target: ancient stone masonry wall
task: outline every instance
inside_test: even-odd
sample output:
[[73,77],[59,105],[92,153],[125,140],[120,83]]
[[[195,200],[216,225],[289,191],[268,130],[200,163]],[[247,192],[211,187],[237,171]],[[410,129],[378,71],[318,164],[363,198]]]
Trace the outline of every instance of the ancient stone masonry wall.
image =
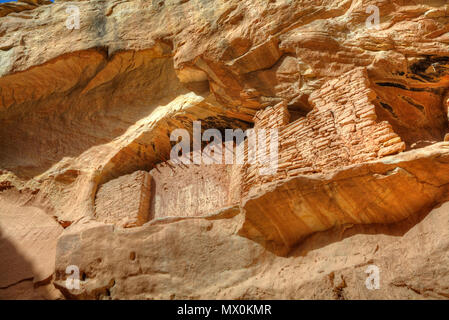
[[211,213],[219,209],[233,204],[230,194],[230,177],[232,166],[223,164],[206,165],[189,164],[191,165],[173,164],[170,160],[158,165],[151,172],[153,189],[150,212],[151,218],[198,216],[203,216]]
[[254,118],[254,129],[272,129],[276,128],[285,127],[289,123],[290,117],[287,107],[285,103],[280,103],[275,106],[266,108],[257,112]]
[[[139,225],[150,219],[169,217],[190,216],[203,216],[220,209],[237,204],[246,197],[264,190],[268,184],[297,176],[325,172],[345,166],[372,160],[405,150],[405,144],[386,121],[378,122],[374,106],[371,102],[376,96],[370,88],[366,70],[357,69],[346,74],[339,79],[329,81],[318,91],[311,96],[310,101],[314,108],[308,115],[290,123],[290,115],[286,104],[282,103],[257,111],[254,120],[254,128],[258,137],[265,130],[265,148],[270,153],[270,130],[278,130],[278,156],[277,173],[260,175],[261,163],[248,161],[248,140],[245,141],[244,165],[217,165],[175,164],[170,161],[161,163],[154,168],[149,176],[150,182],[144,182],[143,177],[139,172],[112,181],[102,186],[97,195],[97,220],[113,223],[119,220],[121,225]],[[114,218],[110,215],[112,211],[116,212]]]
[[142,171],[137,171],[132,174],[122,176],[116,179],[110,181],[102,185],[99,189],[96,196],[96,219],[106,223],[113,223],[123,227],[133,227],[142,225],[149,220],[149,210],[151,195],[151,178],[148,172]]
[[287,108],[280,104],[257,114],[255,120],[256,128],[279,128],[279,157],[278,172],[274,175],[262,175],[258,174],[260,164],[247,164],[244,169],[242,195],[246,196],[251,192],[261,191],[266,183],[281,180],[300,175],[329,171],[343,166],[372,160],[385,156],[394,154],[405,150],[405,144],[386,121],[378,123],[375,108],[371,102],[375,97],[375,93],[370,89],[367,75],[365,69],[357,69],[344,75],[340,78],[325,83],[321,90],[317,91],[310,97],[310,101],[314,108],[307,116],[288,124]]

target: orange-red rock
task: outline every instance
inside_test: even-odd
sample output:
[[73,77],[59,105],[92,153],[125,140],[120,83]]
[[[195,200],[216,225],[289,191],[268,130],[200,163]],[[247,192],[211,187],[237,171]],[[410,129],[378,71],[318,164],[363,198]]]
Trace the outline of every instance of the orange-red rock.
[[[448,298],[447,245],[449,153],[448,137],[449,75],[449,6],[445,0],[388,1],[260,0],[118,1],[34,1],[0,4],[0,255],[9,265],[1,265],[0,298],[76,298],[80,299],[161,298],[282,298],[369,299]],[[177,128],[192,134],[194,121],[201,121],[203,129],[256,129],[257,135],[274,128],[278,134],[278,168],[272,175],[260,174],[260,165],[247,159],[241,164],[203,165],[173,165],[169,158],[172,145],[170,134]],[[372,263],[381,268],[382,280],[380,290],[367,290],[365,268]],[[69,290],[65,285],[68,265],[78,265],[83,276],[80,290]],[[69,30],[66,26],[67,4],[79,6],[80,29]],[[381,16],[379,28],[367,28],[367,7],[377,5]],[[248,157],[248,139],[242,145]]]

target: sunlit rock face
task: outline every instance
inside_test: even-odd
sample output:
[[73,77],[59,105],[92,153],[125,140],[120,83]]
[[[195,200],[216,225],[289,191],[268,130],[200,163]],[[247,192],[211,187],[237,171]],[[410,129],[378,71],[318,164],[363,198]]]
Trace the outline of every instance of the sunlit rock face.
[[[85,299],[409,299],[448,298],[449,192],[449,6],[445,0],[421,1],[276,0],[98,1],[22,1],[0,5],[0,254],[6,263],[0,266],[0,298]],[[259,146],[276,147],[275,169],[267,174],[259,157],[254,162],[250,134],[240,141],[227,139],[226,130],[252,132]],[[173,149],[180,140],[172,135],[179,129],[194,138],[196,123],[201,123],[200,142],[185,143],[185,162],[173,159]],[[380,287],[372,291],[366,286],[366,269],[371,266],[381,271]],[[68,266],[78,269],[79,288],[68,287]],[[211,146],[223,151],[216,162],[198,163],[194,159],[209,159]],[[225,162],[226,149],[244,157]],[[212,128],[219,133],[216,140],[203,139]]]

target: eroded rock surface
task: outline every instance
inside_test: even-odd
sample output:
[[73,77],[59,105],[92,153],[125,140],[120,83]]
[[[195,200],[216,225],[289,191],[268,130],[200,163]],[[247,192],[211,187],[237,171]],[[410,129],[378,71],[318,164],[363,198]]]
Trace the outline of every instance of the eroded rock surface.
[[[139,228],[119,230],[109,226],[85,226],[84,230],[64,235],[58,243],[56,285],[69,298],[94,299],[124,298],[143,299],[206,299],[212,297],[219,299],[436,299],[448,299],[449,293],[445,280],[449,275],[447,251],[449,247],[449,204],[445,203],[431,212],[423,211],[412,218],[393,225],[378,224],[346,226],[315,234],[303,242],[286,258],[282,258],[265,250],[254,242],[237,235],[242,220],[240,216],[223,220],[192,219],[156,225],[149,224]],[[65,290],[65,267],[71,264],[78,264],[85,275],[79,290]],[[370,264],[380,268],[380,290],[368,290],[364,284],[368,276],[365,272]]]
[[[329,299],[448,298],[448,226],[449,144],[448,140],[449,74],[449,6],[446,1],[352,0],[180,0],[158,1],[129,0],[97,1],[22,1],[0,5],[0,225],[2,268],[0,296],[7,298],[147,299],[160,298],[322,298]],[[258,137],[266,130],[276,130],[277,136],[270,136],[262,142],[276,141],[278,151],[276,172],[262,175],[262,164],[250,162],[249,138],[229,148],[243,150],[244,162],[228,164],[175,164],[169,156],[175,141],[170,141],[172,131],[184,128],[192,137],[195,121],[200,121],[203,129],[254,129]],[[365,270],[374,264],[382,271],[380,290],[367,290]],[[81,289],[66,288],[67,266],[80,267]],[[80,29],[69,30],[66,24],[68,4],[80,8]],[[380,10],[380,24],[375,28],[369,27],[367,8],[374,5]]]
[[[59,296],[51,287],[47,290],[46,285],[51,282],[55,266],[55,261],[56,245],[59,237],[62,233],[63,229],[52,217],[48,215],[41,209],[34,207],[23,206],[13,202],[0,199],[0,251],[2,262],[0,266],[0,298],[6,298],[10,297],[25,298],[29,297],[30,291],[32,295],[30,298],[54,298]],[[20,287],[27,287],[23,296]],[[12,290],[13,295],[9,294]]]

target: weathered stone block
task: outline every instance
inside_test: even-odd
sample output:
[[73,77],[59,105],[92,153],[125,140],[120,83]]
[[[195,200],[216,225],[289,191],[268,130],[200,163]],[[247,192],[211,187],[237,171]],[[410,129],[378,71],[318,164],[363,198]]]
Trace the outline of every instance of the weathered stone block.
[[97,220],[107,223],[112,223],[126,228],[138,226],[142,225],[149,220],[149,207],[151,195],[151,176],[146,171],[137,171],[131,174],[122,176],[116,179],[103,184],[98,190],[95,203],[96,209],[96,216]]

